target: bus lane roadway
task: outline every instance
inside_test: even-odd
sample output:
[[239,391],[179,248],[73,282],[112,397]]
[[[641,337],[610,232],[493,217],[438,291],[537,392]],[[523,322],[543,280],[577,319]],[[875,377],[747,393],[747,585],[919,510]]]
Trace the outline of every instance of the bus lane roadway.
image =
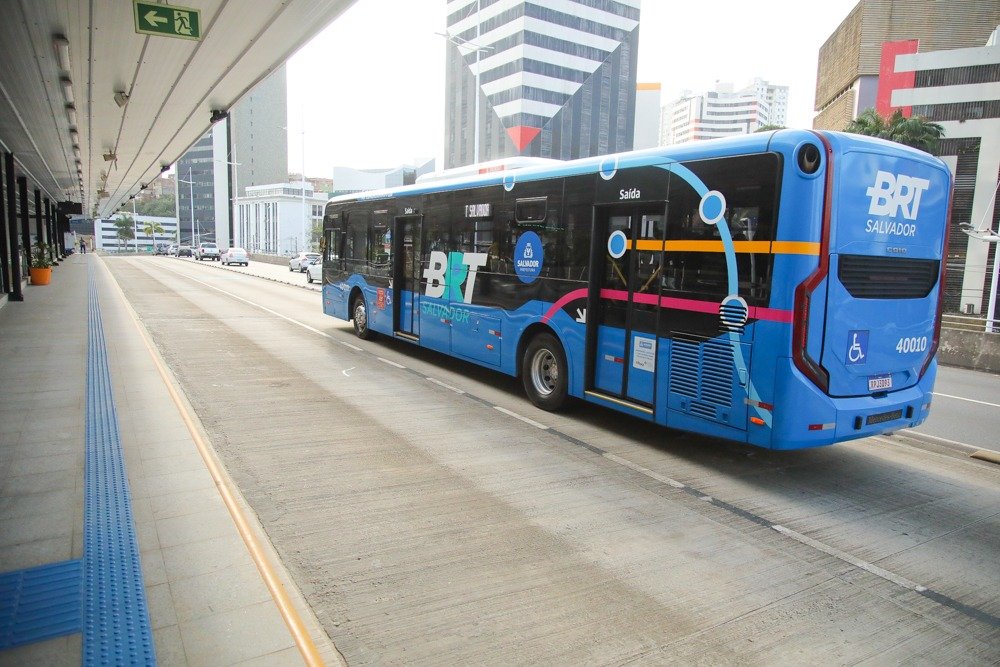
[[670,431],[579,403],[562,415],[538,411],[523,398],[516,380],[390,340],[358,341],[347,324],[322,315],[317,294],[247,276],[161,258],[113,259],[109,266],[179,381],[216,449],[326,630],[350,663],[669,662],[843,662],[866,660],[992,663],[1000,658],[1000,591],[996,579],[996,556],[1000,551],[1000,467],[958,455],[921,449],[892,438],[876,438],[815,450],[775,453]]
[[996,375],[957,368],[940,367],[937,377],[931,413],[926,422],[913,431],[917,434],[1000,452],[1000,375]]

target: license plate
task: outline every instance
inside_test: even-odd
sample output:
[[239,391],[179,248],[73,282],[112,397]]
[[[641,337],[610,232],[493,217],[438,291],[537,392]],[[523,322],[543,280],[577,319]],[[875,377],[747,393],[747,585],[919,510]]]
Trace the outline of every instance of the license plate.
[[883,375],[881,376],[873,376],[868,378],[868,385],[869,391],[878,391],[892,388],[892,377],[889,375]]

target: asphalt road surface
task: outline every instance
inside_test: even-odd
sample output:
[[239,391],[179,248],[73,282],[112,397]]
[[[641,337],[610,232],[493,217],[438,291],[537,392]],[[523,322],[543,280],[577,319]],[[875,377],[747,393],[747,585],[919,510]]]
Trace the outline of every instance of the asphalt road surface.
[[[195,410],[213,446],[256,514],[290,574],[349,664],[855,664],[860,663],[997,664],[1000,652],[1000,466],[969,457],[962,447],[930,446],[905,435],[867,439],[814,450],[780,453],[679,433],[581,403],[558,415],[537,410],[523,397],[517,380],[385,338],[360,342],[347,324],[322,315],[317,292],[184,260],[147,257],[106,260]],[[934,409],[961,422],[967,408],[995,415],[996,396],[949,406],[944,394],[982,391],[979,378],[942,372]],[[943,426],[947,440],[968,436]]]

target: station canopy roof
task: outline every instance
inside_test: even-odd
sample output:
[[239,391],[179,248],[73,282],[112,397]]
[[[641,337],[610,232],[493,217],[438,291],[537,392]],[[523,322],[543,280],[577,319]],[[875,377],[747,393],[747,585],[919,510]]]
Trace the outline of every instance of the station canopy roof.
[[[85,216],[107,216],[173,163],[210,128],[214,112],[226,112],[245,94],[346,9],[355,0],[186,0],[187,7],[125,0],[15,0],[5,4],[0,27],[0,150],[14,154],[15,170],[52,201],[81,201]],[[137,27],[170,33],[200,32],[200,39],[137,32]],[[184,10],[198,9],[197,17]]]

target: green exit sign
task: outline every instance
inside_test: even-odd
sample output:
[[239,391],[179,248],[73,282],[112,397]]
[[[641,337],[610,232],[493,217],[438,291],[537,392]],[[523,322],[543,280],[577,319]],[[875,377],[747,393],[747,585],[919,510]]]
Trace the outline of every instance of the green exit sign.
[[200,40],[201,36],[200,10],[174,5],[169,5],[133,0],[134,6],[135,29],[137,33],[172,37],[195,40]]

